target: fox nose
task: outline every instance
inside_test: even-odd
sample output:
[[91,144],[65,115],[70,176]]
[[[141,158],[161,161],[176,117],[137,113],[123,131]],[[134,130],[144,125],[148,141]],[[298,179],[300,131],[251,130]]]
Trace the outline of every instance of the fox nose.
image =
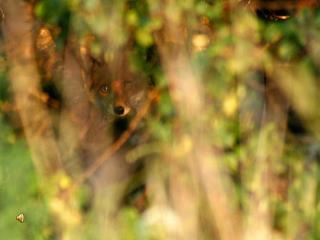
[[123,106],[119,105],[118,106],[114,106],[114,109],[113,110],[116,115],[123,116],[125,113],[125,108]]

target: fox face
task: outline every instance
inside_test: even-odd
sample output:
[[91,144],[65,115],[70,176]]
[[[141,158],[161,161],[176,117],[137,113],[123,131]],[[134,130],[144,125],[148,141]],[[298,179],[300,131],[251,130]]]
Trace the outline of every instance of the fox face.
[[95,59],[91,58],[91,62],[89,68],[89,90],[92,102],[107,119],[122,118],[131,116],[135,114],[146,99],[149,86],[147,77],[143,73],[136,71],[130,67],[130,63],[129,59],[130,51],[126,50],[123,50],[114,55],[111,59],[107,60],[101,59]]

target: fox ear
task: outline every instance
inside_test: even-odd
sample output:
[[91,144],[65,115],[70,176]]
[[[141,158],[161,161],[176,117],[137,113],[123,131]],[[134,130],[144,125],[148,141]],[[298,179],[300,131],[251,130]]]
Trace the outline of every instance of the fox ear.
[[90,52],[89,47],[85,45],[81,45],[79,48],[79,54],[81,63],[81,67],[84,72],[89,73],[92,67],[93,63],[93,59]]
[[94,58],[92,56],[88,46],[84,44],[79,47],[79,59],[81,71],[82,78],[87,89],[92,89],[94,85],[92,74],[94,71],[95,66],[96,62]]

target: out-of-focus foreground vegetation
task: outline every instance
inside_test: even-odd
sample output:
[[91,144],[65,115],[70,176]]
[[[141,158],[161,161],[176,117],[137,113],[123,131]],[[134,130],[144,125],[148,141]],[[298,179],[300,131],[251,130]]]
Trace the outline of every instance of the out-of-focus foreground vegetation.
[[[27,0],[0,0],[1,31],[0,62],[0,239],[61,239],[65,240],[86,239],[233,239],[320,239],[320,113],[319,109],[320,89],[320,13],[318,0],[279,1],[151,0]],[[22,212],[26,220],[22,224],[14,218]]]

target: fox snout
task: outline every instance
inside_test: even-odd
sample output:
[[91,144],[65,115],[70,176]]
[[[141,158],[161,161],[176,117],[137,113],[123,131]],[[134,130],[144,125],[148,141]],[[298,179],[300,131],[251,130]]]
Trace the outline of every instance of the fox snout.
[[136,81],[126,81],[116,80],[112,82],[113,102],[113,112],[116,116],[123,117],[135,112],[140,108],[142,103],[145,99],[147,94],[147,86],[143,80],[142,82],[140,78],[136,78]]
[[125,88],[125,86],[123,86],[123,82],[120,80],[114,80],[112,83],[113,101],[113,112],[116,116],[123,117],[129,114],[131,107],[127,99],[127,92]]
[[130,113],[131,109],[131,107],[129,106],[124,105],[126,104],[120,104],[118,103],[113,105],[113,113],[118,116],[120,117],[124,117],[128,115]]

